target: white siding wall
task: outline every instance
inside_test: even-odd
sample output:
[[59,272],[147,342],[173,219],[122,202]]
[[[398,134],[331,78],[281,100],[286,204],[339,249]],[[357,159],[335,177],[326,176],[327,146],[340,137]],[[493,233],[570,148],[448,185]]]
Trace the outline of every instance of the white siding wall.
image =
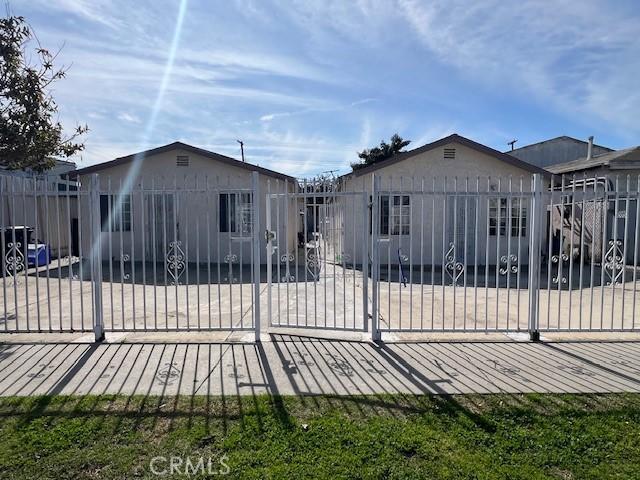
[[[153,184],[160,196],[165,185],[169,192],[180,191],[176,198],[176,226],[167,225],[167,242],[172,241],[177,231],[189,262],[196,261],[198,243],[201,263],[206,262],[208,245],[212,262],[224,261],[224,257],[231,252],[242,258],[242,263],[249,264],[251,259],[251,242],[239,240],[240,235],[235,233],[217,233],[219,218],[219,199],[217,195],[189,192],[189,189],[202,188],[208,180],[211,190],[219,190],[235,193],[237,189],[251,189],[252,172],[183,150],[177,149],[146,157],[136,166],[132,163],[105,168],[99,172],[100,189],[104,193],[111,191],[117,194],[121,187],[133,189],[131,205],[133,232],[102,232],[102,259],[107,260],[113,256],[115,262],[119,260],[121,242],[125,253],[132,254],[134,262],[142,261],[143,243],[146,239],[145,252],[147,262],[153,259],[151,245],[154,218],[150,214],[151,194],[141,195],[139,191],[140,185],[149,190]],[[260,174],[261,210],[260,214],[261,260],[263,264],[266,260],[266,244],[263,233],[266,229],[266,212],[264,198],[268,188],[284,188],[284,181]],[[89,247],[89,220],[83,222],[83,249]],[[188,155],[189,167],[176,166],[177,155]],[[90,175],[83,175],[80,179],[84,187],[90,183]],[[207,216],[209,220],[210,234],[207,238]],[[158,212],[163,213],[166,207],[160,206]],[[88,220],[88,210],[82,216]],[[111,243],[111,254],[108,248]],[[162,221],[156,217],[156,222]]]
[[[513,191],[519,191],[522,180],[522,191],[531,192],[532,173],[526,171],[462,145],[453,143],[374,171],[381,180],[381,189],[396,192],[421,190],[423,179],[425,192],[433,192],[435,176],[435,192],[454,191],[457,177],[457,190],[465,192],[467,177],[469,191],[475,191],[478,177],[481,191],[497,191],[499,183],[502,191],[508,191],[510,180]],[[398,264],[398,248],[405,255],[409,256],[411,264],[442,264],[443,254],[443,230],[445,241],[445,251],[454,239],[452,207],[453,196],[447,198],[447,214],[443,217],[444,197],[440,195],[435,196],[435,219],[432,195],[413,195],[411,199],[411,216],[410,235],[389,235],[389,244],[381,243],[380,262]],[[487,251],[490,265],[495,265],[498,259],[509,252],[517,255],[520,248],[521,264],[528,264],[528,249],[529,229],[527,224],[525,237],[516,237],[500,236],[498,246],[498,237],[491,235],[487,244],[487,195],[480,197],[478,205],[478,249],[477,253],[478,265],[486,265]],[[372,192],[372,173],[357,177],[353,176],[346,180],[346,188],[350,190]],[[468,213],[467,263],[474,263],[476,254],[474,250],[475,234],[471,226],[475,217],[468,200],[466,209]],[[465,211],[464,197],[459,196],[456,201],[458,206],[456,233],[462,234],[464,222],[459,215]],[[444,148],[456,148],[455,159],[444,159]],[[360,223],[368,221],[369,212],[362,212],[353,220]],[[528,197],[524,204],[528,222],[530,222],[530,203]],[[434,240],[435,250],[432,258],[431,247],[432,236]]]

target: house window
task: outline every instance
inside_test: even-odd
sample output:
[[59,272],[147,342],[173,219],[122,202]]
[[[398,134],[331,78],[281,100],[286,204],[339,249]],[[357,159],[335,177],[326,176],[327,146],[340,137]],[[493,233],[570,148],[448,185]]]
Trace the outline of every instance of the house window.
[[506,236],[507,227],[509,227],[511,237],[526,237],[527,215],[527,211],[526,206],[522,205],[524,199],[516,198],[509,199],[507,198],[493,198],[489,200],[489,235],[497,236],[499,230],[499,236]]
[[186,167],[189,166],[189,156],[185,155],[178,155],[176,158],[176,166],[182,166]]
[[220,217],[220,232],[229,233],[234,233],[242,235],[250,235],[252,232],[252,201],[250,193],[226,193],[220,195]]
[[409,195],[381,195],[380,216],[380,235],[408,235],[410,231],[410,199]]
[[[121,195],[100,195],[100,206],[101,232],[106,232],[131,231],[131,197],[128,193]],[[120,199],[121,203],[119,209],[117,203]]]

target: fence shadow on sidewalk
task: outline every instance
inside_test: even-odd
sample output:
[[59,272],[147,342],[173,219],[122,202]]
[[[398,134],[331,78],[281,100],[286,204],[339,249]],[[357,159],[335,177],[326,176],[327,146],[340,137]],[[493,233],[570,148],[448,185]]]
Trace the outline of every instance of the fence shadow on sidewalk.
[[[586,393],[640,391],[640,342],[604,342],[543,344],[498,342],[376,344],[273,334],[270,342],[254,344],[232,343],[5,344],[0,347],[0,395],[37,396],[23,413],[25,423],[42,414],[84,418],[117,416],[119,422],[145,423],[145,427],[172,429],[175,423],[204,426],[205,431],[243,427],[243,422],[248,419],[262,425],[267,416],[276,420],[282,428],[294,428],[290,395],[316,410],[338,409],[348,415],[367,416],[376,413],[400,416],[435,408],[441,414],[466,416],[480,428],[492,428],[472,405],[485,401],[476,394],[503,393],[513,402],[546,402],[519,395],[527,392]],[[13,408],[4,409],[2,415],[11,415],[23,408],[16,402]]]

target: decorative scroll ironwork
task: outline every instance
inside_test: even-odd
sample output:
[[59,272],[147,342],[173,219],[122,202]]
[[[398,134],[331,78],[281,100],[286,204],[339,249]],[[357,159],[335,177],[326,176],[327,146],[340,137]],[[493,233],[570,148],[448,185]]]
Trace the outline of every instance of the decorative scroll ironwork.
[[285,274],[281,278],[281,282],[294,282],[295,278],[290,272],[290,267],[291,263],[295,260],[293,253],[286,253],[280,256],[280,262],[286,265],[286,270]]
[[186,269],[185,256],[181,246],[181,241],[173,241],[169,243],[169,250],[167,254],[167,270],[172,279],[171,284],[173,285],[180,284],[180,278]]
[[[123,269],[122,276],[124,280],[129,280],[132,276],[128,273],[124,273],[124,263],[129,262],[130,258],[129,254],[123,253],[125,254],[121,254],[121,259],[123,267]],[[71,265],[71,259],[69,256],[69,265]]]
[[447,261],[445,265],[445,270],[448,275],[453,283],[457,283],[464,271],[465,266],[462,262],[456,261],[455,256],[455,246],[453,242],[450,242],[448,250],[445,257]]
[[502,275],[506,275],[512,273],[518,273],[518,259],[517,255],[513,254],[508,254],[510,255],[505,255],[501,256],[500,260],[500,264],[499,273]]
[[232,253],[228,253],[230,254],[225,255],[224,259],[225,263],[231,264],[238,263],[238,258],[237,254]]
[[307,271],[310,273],[314,280],[317,280],[319,277],[321,269],[321,264],[320,251],[319,246],[311,249],[307,250],[305,259]]
[[23,252],[20,249],[21,245],[20,241],[15,243],[7,243],[7,251],[5,255],[5,271],[8,276],[14,277],[25,269],[25,261]]
[[612,286],[621,284],[621,280],[624,273],[624,261],[622,248],[624,243],[620,240],[613,240],[613,239],[608,242],[609,247],[605,256],[605,261],[604,266],[608,279],[607,285],[611,285]]
[[[229,266],[229,271],[232,272],[232,265],[238,263],[238,255],[234,253],[231,252],[224,256],[224,262],[228,264]],[[231,276],[231,283],[235,283],[239,280],[235,277]],[[229,280],[229,277],[225,277],[222,279],[226,282],[230,281]]]
[[552,282],[555,284],[561,283],[566,284],[568,279],[563,275],[561,275],[560,267],[559,263],[561,259],[564,263],[569,260],[569,256],[563,252],[560,256],[554,254],[551,258],[552,263],[558,265],[556,277],[555,275],[552,279]]

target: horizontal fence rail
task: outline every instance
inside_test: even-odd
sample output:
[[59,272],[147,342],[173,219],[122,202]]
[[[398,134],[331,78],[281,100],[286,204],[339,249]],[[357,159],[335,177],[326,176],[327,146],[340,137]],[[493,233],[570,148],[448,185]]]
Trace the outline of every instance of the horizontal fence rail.
[[[4,314],[2,332],[64,332],[91,331],[99,320],[106,332],[221,330],[252,330],[255,324],[254,277],[256,265],[253,244],[258,232],[254,225],[254,186],[250,179],[246,185],[228,178],[144,179],[130,185],[112,181],[109,177],[96,178],[95,184],[65,183],[61,192],[59,181],[4,176],[0,185],[3,265],[2,287]],[[95,313],[95,296],[99,296],[101,310]]]
[[378,245],[377,296],[379,326],[382,331],[463,331],[527,331],[527,275],[529,260],[529,234],[531,230],[532,183],[523,179],[459,178],[422,179],[390,178],[379,181],[375,193],[379,215],[376,221],[376,241]]
[[110,332],[201,331],[253,331],[259,339],[261,322],[272,329],[291,328],[369,332],[376,341],[383,333],[524,332],[536,339],[540,332],[632,332],[640,329],[640,306],[637,298],[640,249],[640,183],[637,176],[550,176],[442,178],[388,177],[368,175],[295,181],[251,173],[234,177],[113,177],[97,175],[74,178],[0,175],[0,266],[2,270],[0,333],[58,332],[94,332],[97,339]]

